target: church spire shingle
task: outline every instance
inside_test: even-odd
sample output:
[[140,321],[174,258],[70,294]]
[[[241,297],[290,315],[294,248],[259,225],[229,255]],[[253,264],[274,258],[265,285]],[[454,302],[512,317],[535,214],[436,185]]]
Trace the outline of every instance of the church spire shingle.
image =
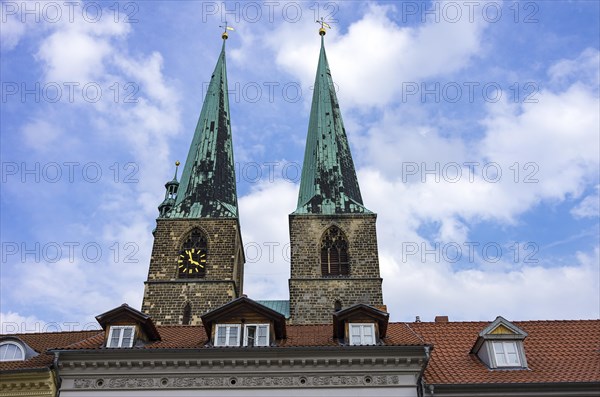
[[223,44],[219,58],[211,78],[194,135],[182,174],[175,204],[165,217],[172,218],[237,218],[238,214],[235,175],[230,118],[225,52],[225,42],[227,38],[226,31],[222,36]]
[[363,205],[362,199],[348,142],[324,47],[324,40],[325,30],[323,25],[319,31],[321,38],[321,48],[314,88],[303,167],[297,208],[293,214],[326,214],[361,213],[371,213]]

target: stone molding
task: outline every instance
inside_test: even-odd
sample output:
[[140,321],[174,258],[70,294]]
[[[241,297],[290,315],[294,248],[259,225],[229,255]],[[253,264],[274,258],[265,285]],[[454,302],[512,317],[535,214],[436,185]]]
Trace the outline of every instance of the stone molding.
[[245,375],[197,376],[192,377],[186,376],[119,377],[101,378],[77,378],[73,380],[74,389],[118,390],[123,389],[159,389],[222,388],[265,388],[334,387],[366,387],[403,386],[400,375],[380,375],[269,375],[249,376]]

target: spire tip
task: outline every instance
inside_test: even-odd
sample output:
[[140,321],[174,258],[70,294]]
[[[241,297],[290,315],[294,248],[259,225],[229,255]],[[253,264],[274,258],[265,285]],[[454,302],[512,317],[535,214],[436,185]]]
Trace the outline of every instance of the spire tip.
[[234,28],[228,25],[227,22],[226,20],[223,25],[218,26],[224,29],[224,30],[221,36],[223,40],[227,40],[228,38],[228,30],[233,31],[234,29]]
[[324,28],[328,28],[330,29],[332,28],[329,24],[324,21],[323,17],[320,18],[322,19],[315,21],[315,22],[320,24],[321,26],[319,30],[319,34],[320,36],[324,36],[326,33],[326,29]]

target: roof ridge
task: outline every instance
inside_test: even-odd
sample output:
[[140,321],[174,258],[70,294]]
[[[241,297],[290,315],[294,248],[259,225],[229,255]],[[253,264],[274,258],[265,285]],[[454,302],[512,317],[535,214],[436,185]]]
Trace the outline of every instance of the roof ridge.
[[0,338],[5,337],[15,337],[33,335],[48,335],[71,334],[80,333],[95,332],[102,331],[102,329],[92,329],[90,330],[68,331],[57,331],[35,332],[18,333],[10,334],[0,334]]
[[[403,324],[409,329],[411,333],[417,337],[421,342],[426,343],[427,343],[416,331],[412,329],[408,323],[404,322]],[[394,324],[396,323],[391,323]]]

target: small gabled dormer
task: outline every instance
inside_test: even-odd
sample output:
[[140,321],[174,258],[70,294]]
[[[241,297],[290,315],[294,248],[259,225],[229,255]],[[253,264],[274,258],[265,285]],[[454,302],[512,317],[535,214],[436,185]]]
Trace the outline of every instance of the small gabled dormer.
[[277,341],[285,338],[285,318],[282,314],[256,302],[246,297],[241,297],[226,304],[202,316],[202,321],[211,345],[218,347],[264,347],[277,345]]
[[105,341],[104,346],[108,348],[129,348],[138,346],[142,346],[151,342],[160,340],[160,336],[150,316],[146,315],[141,312],[130,307],[126,304],[123,305],[97,316],[96,319],[105,332]]
[[374,345],[381,344],[383,339],[386,335],[389,318],[389,314],[366,304],[356,304],[346,309],[337,311],[333,315],[334,338],[336,338],[342,343],[348,345]]
[[16,337],[8,336],[0,339],[0,362],[13,361],[24,361],[40,354],[30,347],[24,342],[20,338]]
[[527,368],[525,352],[523,345],[523,341],[529,334],[499,315],[490,325],[480,332],[471,353],[475,354],[491,369],[520,369]]

